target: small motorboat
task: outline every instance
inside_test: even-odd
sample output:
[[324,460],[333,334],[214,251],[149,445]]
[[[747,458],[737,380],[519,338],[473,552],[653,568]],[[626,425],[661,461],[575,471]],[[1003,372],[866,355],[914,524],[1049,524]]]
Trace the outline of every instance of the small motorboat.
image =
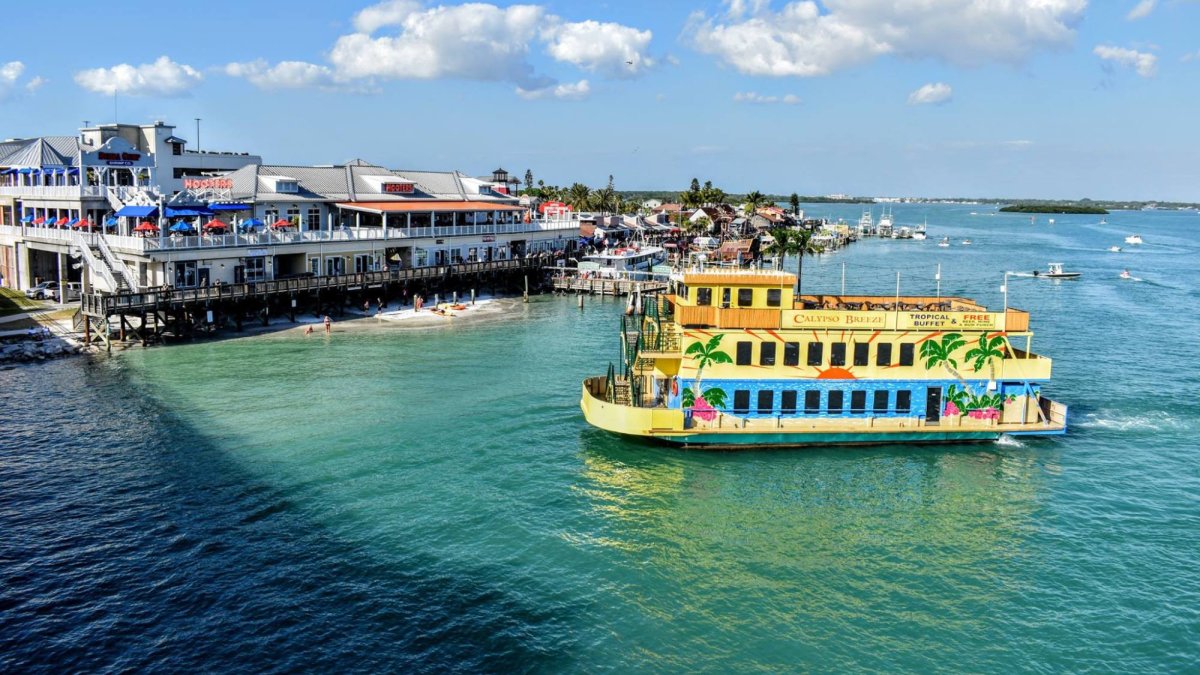
[[1110,246],[1108,249],[1109,252],[1118,253],[1122,251],[1122,247],[1118,246],[1113,245],[1115,246]]
[[1138,234],[1128,235],[1124,240],[1126,244],[1135,245],[1139,245],[1143,244],[1143,238]]
[[1035,270],[1032,275],[1036,277],[1055,279],[1075,279],[1080,277],[1082,273],[1076,272],[1067,272],[1063,270],[1063,263],[1048,263],[1048,272],[1042,273]]
[[960,243],[965,246],[969,245],[973,242],[969,239],[965,239]]
[[1129,280],[1133,279],[1133,277],[1127,268],[1120,273],[1119,277],[1125,280]]
[[938,244],[939,247],[949,247],[950,243],[948,237],[944,237]]

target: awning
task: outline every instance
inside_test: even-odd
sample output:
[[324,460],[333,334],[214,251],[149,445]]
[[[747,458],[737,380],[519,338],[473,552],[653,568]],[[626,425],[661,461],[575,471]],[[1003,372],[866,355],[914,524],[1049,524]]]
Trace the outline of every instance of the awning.
[[165,207],[165,216],[169,218],[185,217],[211,216],[213,212],[206,208],[181,208]]
[[384,202],[346,202],[337,204],[338,208],[380,214],[385,213],[460,212],[516,211],[526,211],[525,207],[509,204],[488,202],[435,200],[423,201],[412,201]]
[[114,214],[118,217],[150,217],[157,213],[157,207],[153,206],[128,205],[123,207]]
[[250,210],[251,206],[247,204],[235,203],[213,203],[208,206],[209,210],[214,212],[225,211],[239,211]]

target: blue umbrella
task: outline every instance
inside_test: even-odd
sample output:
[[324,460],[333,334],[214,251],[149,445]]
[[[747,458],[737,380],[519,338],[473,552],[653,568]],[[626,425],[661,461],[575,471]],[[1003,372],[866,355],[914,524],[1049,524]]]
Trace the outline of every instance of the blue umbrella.
[[185,221],[179,221],[170,227],[168,231],[174,233],[194,233],[195,231],[192,225]]
[[264,222],[256,218],[252,218],[242,222],[240,226],[243,231],[248,231],[254,229],[259,228],[264,226]]
[[31,214],[22,218],[22,222],[27,223],[32,223],[35,219],[35,217]]

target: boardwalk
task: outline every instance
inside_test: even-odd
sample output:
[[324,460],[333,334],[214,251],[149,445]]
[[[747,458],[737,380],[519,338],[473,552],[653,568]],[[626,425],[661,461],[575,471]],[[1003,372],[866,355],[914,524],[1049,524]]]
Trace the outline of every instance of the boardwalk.
[[635,280],[620,278],[616,279],[608,278],[581,278],[573,275],[569,276],[554,277],[552,281],[553,289],[557,292],[577,292],[602,295],[625,296],[635,292],[646,293],[657,293],[667,290],[668,282],[664,280]]

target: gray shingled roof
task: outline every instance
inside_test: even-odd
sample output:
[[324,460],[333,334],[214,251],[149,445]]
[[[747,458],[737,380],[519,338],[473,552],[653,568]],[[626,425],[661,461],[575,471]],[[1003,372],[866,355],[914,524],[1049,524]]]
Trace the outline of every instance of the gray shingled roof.
[[[306,166],[250,165],[226,174],[233,182],[232,197],[239,200],[348,201],[404,201],[416,199],[462,200],[508,203],[513,199],[477,193],[482,182],[456,172],[412,171],[394,171],[360,160],[354,160],[352,164],[336,166]],[[374,182],[366,180],[368,176],[396,176],[415,183],[416,193],[412,195],[380,194]],[[276,193],[274,179],[280,177],[292,178],[298,182],[299,193]]]

